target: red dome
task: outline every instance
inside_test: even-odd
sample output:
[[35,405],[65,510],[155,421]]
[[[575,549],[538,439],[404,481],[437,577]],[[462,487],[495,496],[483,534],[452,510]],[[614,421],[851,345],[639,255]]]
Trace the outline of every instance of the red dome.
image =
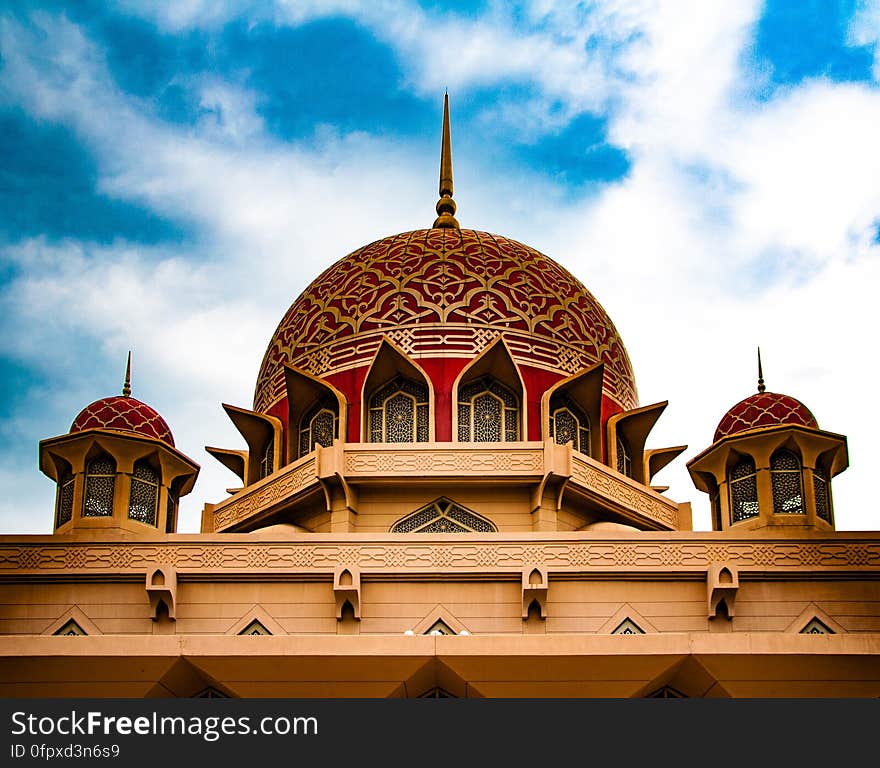
[[96,401],[82,410],[73,421],[70,429],[71,433],[92,429],[106,429],[127,432],[163,441],[173,447],[174,443],[172,434],[166,422],[152,407],[130,396],[109,396]]
[[564,268],[532,248],[504,237],[471,230],[437,228],[394,235],[361,248],[330,267],[305,290],[283,317],[266,351],[257,382],[253,408],[265,413],[286,399],[284,362],[323,378],[369,365],[384,334],[411,356],[424,364],[427,359],[472,359],[500,333],[518,365],[545,371],[559,379],[601,361],[604,365],[604,394],[621,409],[637,407],[637,394],[632,368],[622,341],[608,315],[585,287]]
[[785,425],[803,426],[818,429],[818,423],[808,408],[795,398],[786,395],[769,392],[761,392],[746,398],[735,405],[726,413],[717,427],[713,442],[730,435],[758,428]]

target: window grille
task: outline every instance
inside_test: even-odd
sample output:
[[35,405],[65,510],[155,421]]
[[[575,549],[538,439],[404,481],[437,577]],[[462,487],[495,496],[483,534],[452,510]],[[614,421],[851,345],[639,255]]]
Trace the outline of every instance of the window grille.
[[443,688],[438,687],[434,687],[417,696],[420,698],[437,698],[441,699],[450,698],[459,698]]
[[802,634],[834,634],[834,632],[826,625],[817,618],[814,618],[809,621],[800,632]]
[[56,528],[72,520],[73,506],[73,499],[75,478],[69,468],[65,468],[61,474],[59,485],[58,504],[56,519]]
[[255,619],[247,625],[238,635],[271,635],[272,633],[258,620]]
[[170,488],[167,495],[166,512],[166,533],[173,533],[176,529],[176,518],[177,508],[174,497]]
[[627,635],[642,634],[646,633],[634,622],[630,619],[626,618],[613,630],[611,634],[623,634]]
[[520,419],[519,400],[513,392],[499,382],[489,377],[484,377],[460,388],[458,396],[458,437],[460,442],[515,442],[519,440],[519,423]]
[[622,474],[628,477],[632,477],[632,461],[628,446],[620,434],[616,435],[617,461],[617,471]]
[[550,436],[561,446],[571,441],[574,450],[584,454],[590,455],[590,418],[568,398],[564,397],[554,397],[551,401]]
[[817,466],[813,471],[813,480],[814,492],[816,503],[816,513],[819,518],[824,520],[830,524],[832,522],[831,513],[830,493],[828,476],[824,469]]
[[260,479],[267,477],[274,471],[274,435],[269,437],[269,438],[263,450],[260,463]]
[[428,387],[424,383],[413,381],[402,376],[398,376],[390,382],[384,385],[373,394],[369,401],[368,432],[370,442],[404,443],[421,442],[429,442],[429,424]]
[[87,634],[74,619],[70,619],[53,634],[57,636],[85,636]]
[[784,449],[776,452],[771,458],[771,472],[773,503],[773,510],[775,514],[804,514],[801,467],[800,461],[796,455],[790,451]]
[[84,517],[108,517],[113,515],[113,502],[116,474],[116,464],[109,456],[103,455],[89,461],[86,470],[86,477],[83,514]]
[[736,523],[757,516],[759,512],[755,462],[750,456],[743,456],[730,472],[729,479],[731,510],[731,522]]
[[300,424],[300,433],[299,456],[303,456],[313,451],[316,444],[325,447],[330,447],[338,432],[338,417],[335,408],[329,407],[329,403],[322,402],[305,414]]
[[160,482],[159,473],[144,459],[135,462],[132,475],[128,514],[129,519],[153,526],[157,525],[157,513]]
[[429,635],[456,635],[456,632],[445,622],[441,619],[439,619],[429,628],[422,634]]
[[231,697],[213,687],[209,686],[194,695],[191,698],[218,699],[227,699]]
[[680,691],[670,686],[664,686],[647,695],[646,698],[688,698],[688,696]]
[[397,521],[391,528],[392,533],[448,533],[471,532],[497,532],[496,526],[485,518],[445,498],[440,498]]

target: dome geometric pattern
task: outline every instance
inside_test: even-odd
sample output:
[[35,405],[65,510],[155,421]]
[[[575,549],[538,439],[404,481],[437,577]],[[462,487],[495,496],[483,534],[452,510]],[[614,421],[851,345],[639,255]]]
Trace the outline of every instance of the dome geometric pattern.
[[266,351],[256,385],[254,409],[264,413],[286,397],[284,367],[286,362],[320,377],[368,365],[386,335],[407,354],[417,358],[473,358],[501,333],[515,362],[567,376],[600,361],[604,363],[604,394],[625,409],[638,406],[633,370],[622,341],[608,315],[586,288],[564,268],[534,249],[510,239],[478,231],[437,228],[394,235],[361,248],[330,267],[307,288],[283,317]]
[[713,442],[717,442],[724,437],[756,428],[784,425],[803,426],[818,429],[818,423],[808,408],[795,398],[786,395],[769,392],[761,392],[744,399],[732,407],[723,417],[716,430]]
[[130,396],[112,396],[98,400],[82,410],[74,420],[69,431],[73,433],[91,429],[107,429],[128,432],[160,440],[173,447],[174,441],[171,431],[164,419],[150,406]]

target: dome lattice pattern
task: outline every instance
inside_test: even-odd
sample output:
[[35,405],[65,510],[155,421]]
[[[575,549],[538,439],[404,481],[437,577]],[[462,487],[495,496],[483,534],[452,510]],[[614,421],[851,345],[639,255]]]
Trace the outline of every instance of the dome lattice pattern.
[[756,428],[784,425],[804,426],[818,429],[818,423],[807,407],[793,397],[771,392],[762,392],[750,396],[733,406],[723,417],[716,430],[714,437],[715,443],[724,437]]
[[134,398],[125,396],[113,396],[100,399],[83,409],[74,420],[69,431],[73,433],[91,429],[106,429],[127,432],[160,440],[173,447],[174,440],[168,424],[152,407]]
[[608,315],[583,285],[562,267],[534,249],[510,239],[473,230],[431,229],[400,234],[372,243],[343,258],[317,278],[292,305],[280,323],[263,360],[255,391],[254,410],[266,412],[285,397],[284,362],[321,377],[368,364],[385,334],[412,357],[473,358],[501,332],[517,363],[569,375],[600,361],[605,364],[604,394],[626,409],[637,406],[637,396],[632,368],[622,341]]

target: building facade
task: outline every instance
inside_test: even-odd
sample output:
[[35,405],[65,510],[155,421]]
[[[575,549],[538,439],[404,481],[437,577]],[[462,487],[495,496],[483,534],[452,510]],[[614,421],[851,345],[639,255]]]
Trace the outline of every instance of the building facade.
[[241,447],[206,447],[238,480],[226,499],[204,505],[200,534],[176,534],[178,500],[193,489],[199,467],[175,447],[171,429],[154,409],[132,397],[128,371],[121,396],[103,398],[83,409],[66,434],[40,442],[40,469],[58,485],[53,534],[0,537],[0,693],[5,696],[222,697],[880,697],[880,532],[836,532],[831,481],[849,464],[845,436],[822,430],[806,406],[790,396],[767,392],[759,369],[758,391],[723,414],[712,444],[687,463],[695,487],[710,496],[714,531],[693,532],[689,503],[670,500],[653,478],[687,446],[650,447],[650,433],[667,403],[639,404],[632,366],[622,340],[601,305],[575,277],[537,250],[501,236],[461,228],[455,217],[448,104],[444,116],[437,218],[432,227],[383,238],[351,253],[314,280],[284,315],[262,361],[252,407],[222,405],[243,438]]

